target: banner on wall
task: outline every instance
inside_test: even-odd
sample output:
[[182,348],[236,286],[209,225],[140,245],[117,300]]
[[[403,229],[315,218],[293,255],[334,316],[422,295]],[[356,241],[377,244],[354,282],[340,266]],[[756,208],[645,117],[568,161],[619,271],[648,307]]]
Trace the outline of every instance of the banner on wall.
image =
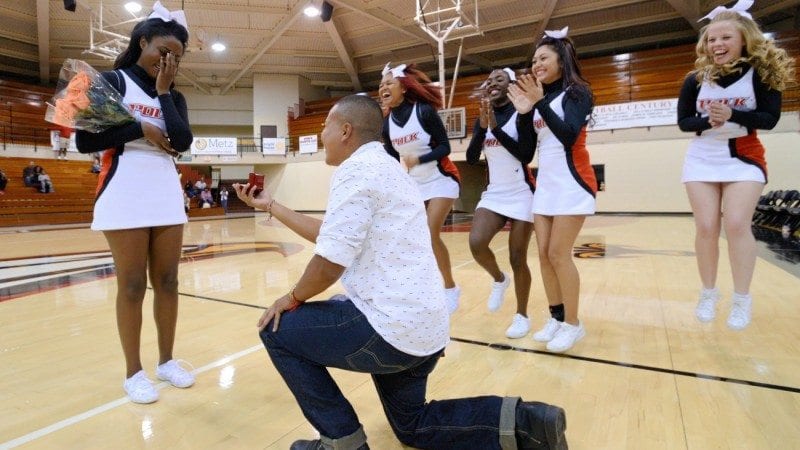
[[266,155],[280,155],[282,156],[286,154],[286,143],[284,138],[262,138],[262,153]]
[[190,148],[192,155],[238,155],[237,140],[235,137],[201,137],[199,138],[194,138]]
[[299,136],[299,153],[303,154],[316,153],[318,150],[318,144],[317,135],[310,135],[306,136]]
[[594,106],[593,123],[588,124],[588,131],[594,131],[654,126],[673,125],[677,124],[677,99],[654,100]]

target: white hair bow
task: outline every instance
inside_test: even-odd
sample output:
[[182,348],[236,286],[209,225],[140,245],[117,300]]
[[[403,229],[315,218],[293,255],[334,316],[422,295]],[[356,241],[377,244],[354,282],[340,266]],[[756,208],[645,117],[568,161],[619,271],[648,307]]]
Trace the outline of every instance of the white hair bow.
[[556,39],[563,39],[567,37],[569,27],[567,26],[559,30],[547,30],[543,33],[547,36]]
[[516,77],[514,71],[511,69],[507,67],[502,69],[508,76],[510,81],[516,81]]
[[741,16],[746,17],[752,20],[752,15],[746,11],[754,4],[754,0],[740,0],[730,8],[726,8],[725,6],[719,6],[715,8],[705,16],[697,21],[699,22],[706,19],[712,20],[719,14],[725,11],[731,11],[735,12]]
[[394,78],[405,77],[404,71],[407,67],[406,64],[401,64],[391,69],[390,66],[391,62],[388,62],[382,71],[382,77],[389,73],[391,73]]
[[188,30],[188,27],[184,11],[182,10],[170,11],[157,0],[153,6],[153,11],[148,18],[149,19],[158,18],[166,22],[174,21]]

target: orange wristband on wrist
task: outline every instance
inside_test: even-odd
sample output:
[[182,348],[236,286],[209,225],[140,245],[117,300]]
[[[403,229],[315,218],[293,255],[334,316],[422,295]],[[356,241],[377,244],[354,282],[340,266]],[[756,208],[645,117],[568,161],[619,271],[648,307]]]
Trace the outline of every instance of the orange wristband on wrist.
[[291,306],[285,311],[293,311],[299,307],[303,302],[297,299],[297,298],[295,294],[295,288],[291,288],[293,289],[289,292],[289,296],[291,301]]

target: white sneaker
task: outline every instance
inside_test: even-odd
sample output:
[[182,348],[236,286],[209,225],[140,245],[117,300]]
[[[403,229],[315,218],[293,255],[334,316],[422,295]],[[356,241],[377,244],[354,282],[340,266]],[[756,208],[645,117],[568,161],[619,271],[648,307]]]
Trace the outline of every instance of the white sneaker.
[[695,310],[695,313],[698,320],[702,322],[711,322],[715,317],[716,304],[719,299],[719,292],[718,288],[708,289],[703,288],[701,292],[699,300]]
[[563,321],[552,340],[547,343],[546,349],[551,352],[555,352],[559,353],[570,349],[581,339],[585,336],[585,330],[581,322],[576,326]]
[[516,313],[513,318],[512,323],[506,330],[506,337],[513,339],[521,338],[527,335],[530,330],[530,319],[518,313]]
[[459,305],[459,301],[461,289],[456,285],[454,288],[445,288],[446,300],[447,307],[449,313],[452,314],[458,309]]
[[727,322],[728,327],[734,330],[741,330],[747,327],[751,320],[751,315],[752,299],[750,295],[746,295],[734,294],[733,303]]
[[194,375],[190,372],[182,368],[177,360],[172,359],[165,363],[157,366],[156,372],[159,380],[167,381],[174,386],[180,388],[187,388],[193,385],[195,381]]
[[503,273],[504,279],[500,282],[493,282],[490,295],[487,301],[487,306],[489,311],[494,312],[500,309],[503,303],[505,290],[510,286],[511,279],[507,273]]
[[144,370],[141,370],[131,377],[126,379],[123,386],[131,402],[145,404],[152,403],[158,400],[159,395],[152,382],[147,376]]
[[552,340],[562,324],[563,323],[552,317],[546,322],[543,328],[536,332],[533,336],[533,340],[540,342],[548,342]]

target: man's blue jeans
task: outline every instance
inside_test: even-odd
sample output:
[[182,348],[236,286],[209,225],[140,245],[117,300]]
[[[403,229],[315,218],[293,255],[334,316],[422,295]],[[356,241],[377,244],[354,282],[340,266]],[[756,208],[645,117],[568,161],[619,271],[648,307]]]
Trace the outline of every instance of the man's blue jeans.
[[488,449],[514,448],[514,410],[518,399],[490,396],[425,402],[427,377],[434,368],[442,352],[420,357],[401,352],[386,342],[372,327],[361,312],[349,301],[328,300],[321,302],[309,302],[294,311],[282,314],[278,331],[272,333],[272,322],[259,334],[275,366],[294,395],[304,415],[323,437],[334,442],[341,440],[342,448],[358,448],[363,442],[363,432],[356,414],[328,372],[327,366],[371,374],[385,413],[397,437],[403,444],[420,449]]

